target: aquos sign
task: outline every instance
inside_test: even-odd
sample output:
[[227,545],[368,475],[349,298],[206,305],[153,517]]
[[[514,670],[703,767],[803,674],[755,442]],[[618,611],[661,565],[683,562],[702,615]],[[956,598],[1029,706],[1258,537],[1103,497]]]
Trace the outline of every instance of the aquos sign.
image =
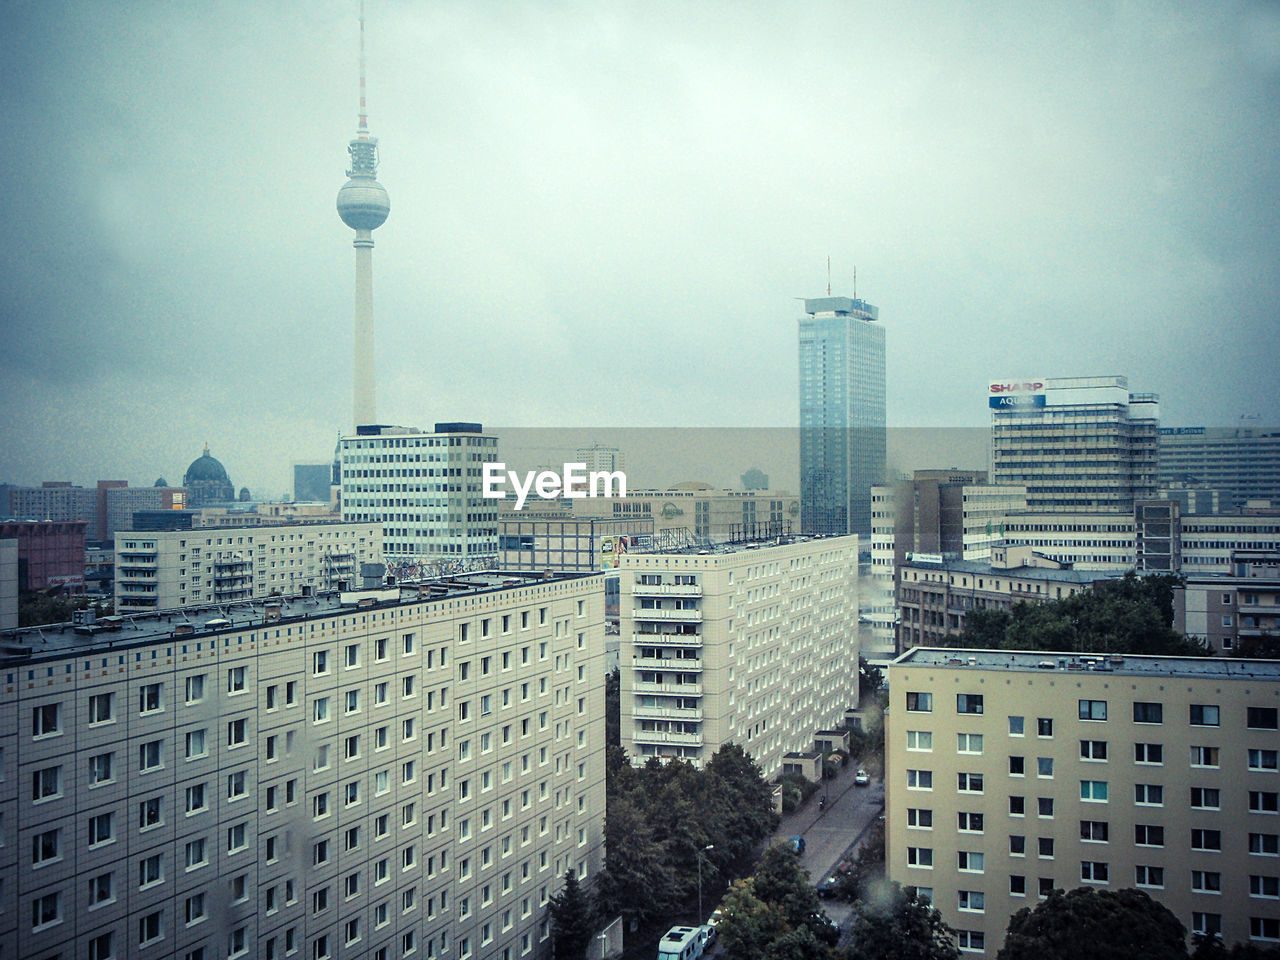
[[989,382],[989,402],[990,409],[1004,409],[1018,407],[1046,407],[1045,382],[1038,380],[1029,381],[1011,381]]

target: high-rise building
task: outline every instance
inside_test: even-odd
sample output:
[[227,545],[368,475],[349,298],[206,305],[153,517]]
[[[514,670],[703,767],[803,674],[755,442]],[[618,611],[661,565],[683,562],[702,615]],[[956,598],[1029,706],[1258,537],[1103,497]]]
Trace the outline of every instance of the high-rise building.
[[340,441],[343,520],[384,524],[383,558],[398,577],[415,578],[447,571],[490,567],[498,554],[498,500],[483,497],[483,465],[498,460],[498,438],[485,434],[479,423],[437,423],[433,433],[406,427],[365,425]]
[[603,471],[610,472],[625,471],[625,453],[618,448],[602,444],[594,440],[591,444],[579,447],[575,450],[576,461],[585,464],[586,472]]
[[1130,394],[1125,377],[1111,376],[991,382],[988,387],[989,405],[992,411],[992,478],[996,483],[1026,486],[1028,509],[1033,512],[1102,513],[1131,513],[1136,499],[1154,499],[1157,491],[1157,463],[1158,397],[1154,394]]
[[307,464],[297,463],[294,466],[294,485],[293,498],[295,502],[312,502],[329,503],[333,469],[330,463]]
[[1191,934],[1220,935],[1227,943],[1280,941],[1277,716],[1280,699],[1280,661],[915,648],[902,655],[887,670],[893,702],[886,712],[886,869],[891,880],[916,887],[937,907],[967,953],[996,956],[1011,915],[1057,889],[1083,886],[1112,891],[1136,886],[1170,909]]
[[886,463],[886,388],[884,328],[878,323],[878,308],[862,300],[831,296],[803,301],[805,314],[799,321],[800,469],[801,481],[801,533],[829,535],[858,534],[866,543],[871,533],[871,486],[884,482]]
[[769,777],[781,774],[786,754],[813,750],[816,733],[844,726],[845,709],[858,706],[857,543],[853,538],[801,539],[788,543],[669,553],[628,552],[619,558],[621,744],[637,764],[653,757],[673,757],[704,765],[725,742],[741,745]]
[[0,781],[4,835],[0,953],[12,957],[340,958],[473,957],[545,960],[552,954],[547,905],[569,871],[589,883],[603,863],[604,753],[603,594],[598,577],[526,577],[505,573],[453,578],[414,590],[379,590],[232,607],[203,624],[152,615],[132,617],[126,633],[44,627],[41,641],[11,648],[2,673],[7,697],[0,737],[6,774]]
[[1220,505],[1223,510],[1240,507],[1250,500],[1267,500],[1280,504],[1280,430],[1181,427],[1159,429],[1159,481],[1166,485],[1193,484],[1224,491],[1230,502]]
[[356,270],[355,277],[353,423],[356,427],[376,423],[376,403],[374,373],[374,338],[372,284],[372,231],[383,224],[389,214],[389,194],[376,178],[378,163],[378,139],[369,135],[367,118],[364,21],[362,9],[360,23],[359,102],[357,135],[348,145],[351,166],[346,172],[348,179],[338,193],[336,204],[338,213],[345,224],[355,230]]

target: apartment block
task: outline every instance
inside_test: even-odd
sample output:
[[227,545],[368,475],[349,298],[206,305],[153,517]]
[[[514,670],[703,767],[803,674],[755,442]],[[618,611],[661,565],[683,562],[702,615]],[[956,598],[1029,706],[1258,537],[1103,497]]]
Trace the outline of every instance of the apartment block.
[[1280,432],[1274,429],[1178,427],[1160,429],[1158,453],[1159,478],[1162,484],[1189,483],[1211,487],[1226,494],[1224,508],[1239,508],[1248,501],[1260,499],[1280,502]]
[[[628,488],[626,497],[584,498],[561,501],[577,518],[651,519],[656,536],[671,531],[714,542],[751,539],[768,536],[788,535],[797,532],[800,513],[800,497],[783,490],[722,490],[700,481],[684,481],[664,490]],[[504,513],[504,517],[519,518],[519,513]]]
[[274,595],[299,596],[355,587],[359,583],[361,565],[382,561],[382,524],[369,522],[350,522],[135,532],[121,532],[116,542],[114,596],[116,613],[171,609],[254,600]]
[[45,628],[42,641],[9,645],[0,681],[0,955],[11,957],[359,960],[490,957],[502,960],[550,956],[547,903],[568,870],[587,880],[601,868],[604,807],[603,601],[597,577],[538,579],[503,574],[456,578],[410,590],[367,591],[236,608],[202,626],[137,616],[125,632],[92,636]]
[[1212,649],[1225,655],[1232,655],[1253,643],[1280,641],[1280,551],[1234,551],[1232,557],[1234,571],[1229,575],[1189,576],[1174,592],[1174,629],[1207,642]]
[[1058,888],[1141,889],[1166,905],[1191,932],[1265,944],[1280,941],[1280,731],[1280,661],[1177,658],[915,648],[890,665],[891,704],[886,725],[887,871],[893,880],[920,888],[957,932],[965,953],[995,956],[1012,914]]
[[702,765],[723,745],[732,741],[747,750],[769,778],[780,773],[787,752],[812,750],[815,732],[843,726],[844,710],[858,705],[857,537],[810,539],[681,553],[626,553],[619,560],[621,743],[636,764],[653,757],[684,759]]

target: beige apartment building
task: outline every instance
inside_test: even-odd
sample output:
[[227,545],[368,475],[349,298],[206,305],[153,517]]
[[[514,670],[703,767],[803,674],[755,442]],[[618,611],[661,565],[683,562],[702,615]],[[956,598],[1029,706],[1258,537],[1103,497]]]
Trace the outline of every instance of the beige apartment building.
[[684,530],[694,536],[716,542],[736,541],[797,533],[800,513],[799,496],[785,491],[755,490],[721,490],[701,481],[680,482],[665,490],[628,489],[626,497],[600,498],[582,498],[563,501],[577,517],[645,518],[653,521],[655,535],[669,530]]
[[123,632],[90,635],[45,627],[40,640],[10,645],[0,676],[0,956],[206,960],[400,960],[404,958],[545,958],[551,954],[546,905],[570,869],[586,881],[602,867],[604,805],[603,597],[598,577],[529,578],[490,573],[425,585],[415,591],[370,591],[277,602],[255,612],[244,605],[201,627],[157,616],[136,618]]
[[813,750],[816,732],[843,726],[844,711],[858,702],[857,590],[857,537],[838,537],[680,553],[626,553],[619,560],[621,743],[636,764],[653,757],[684,759],[701,766],[725,743],[734,742],[748,751],[769,779],[781,772],[786,753]]
[[382,561],[382,524],[378,522],[337,522],[316,524],[288,524],[167,531],[121,532],[116,540],[114,597],[117,614],[220,604],[265,598],[272,595],[294,596],[355,587],[360,581],[360,565]]
[[1056,888],[1142,889],[1173,911],[1190,932],[1221,935],[1227,942],[1280,943],[1280,773],[1277,765],[1280,662],[914,648],[890,665],[891,704],[886,725],[886,863],[890,879],[922,889],[957,933],[963,952],[995,956],[1012,914]]

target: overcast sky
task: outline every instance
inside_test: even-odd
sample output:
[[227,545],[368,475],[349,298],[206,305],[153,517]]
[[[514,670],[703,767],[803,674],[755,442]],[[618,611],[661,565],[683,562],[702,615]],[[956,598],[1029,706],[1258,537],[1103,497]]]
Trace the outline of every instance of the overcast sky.
[[[1280,3],[1075,2],[524,2],[367,0],[369,113],[392,213],[375,235],[374,276],[379,420],[419,425],[456,418],[519,426],[791,426],[797,422],[796,298],[824,295],[830,255],[833,294],[857,294],[878,305],[887,336],[889,425],[982,427],[987,378],[1127,374],[1131,389],[1161,393],[1163,423],[1225,425],[1248,413],[1279,423],[1277,291],[1280,287]],[[334,212],[357,109],[357,0],[115,3],[8,2],[0,49],[0,107],[6,133],[0,181],[10,253],[0,259],[0,481],[180,478],[207,440],[237,485],[275,496],[290,486],[292,461],[325,460],[351,417],[353,237]]]

